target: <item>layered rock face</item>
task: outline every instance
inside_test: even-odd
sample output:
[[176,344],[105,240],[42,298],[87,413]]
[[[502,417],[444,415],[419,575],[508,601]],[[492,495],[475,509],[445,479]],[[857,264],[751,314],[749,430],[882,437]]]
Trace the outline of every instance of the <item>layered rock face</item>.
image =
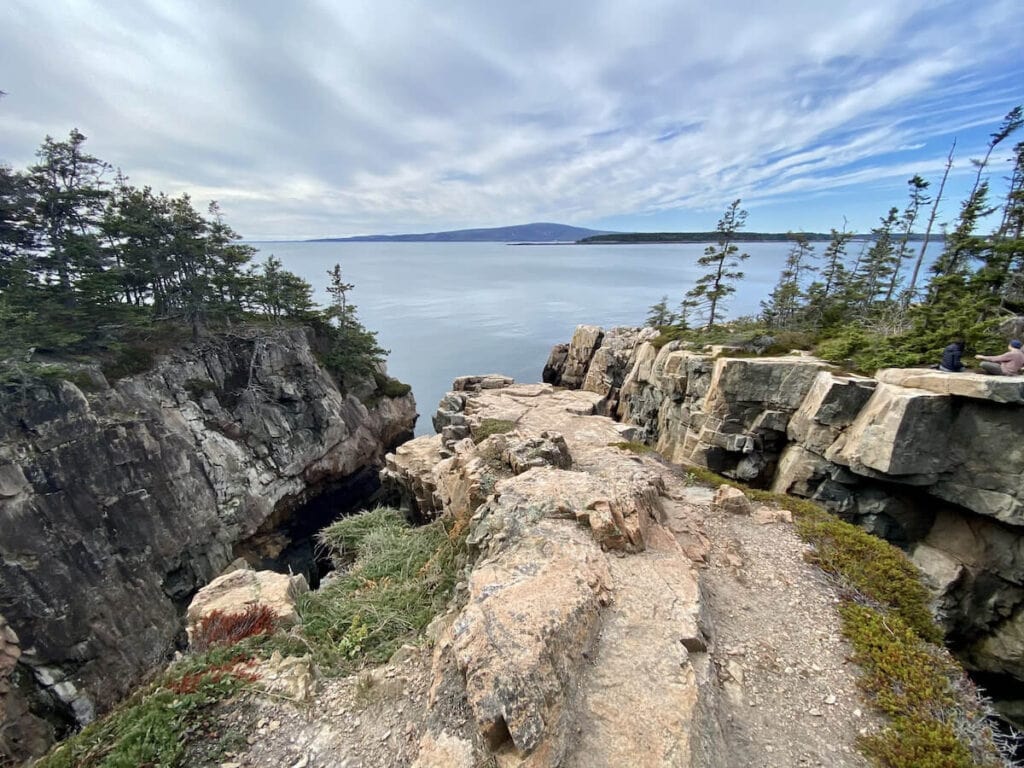
[[569,344],[555,347],[544,371],[545,382],[589,391],[600,397],[598,408],[637,428],[640,437],[674,462],[695,463],[749,483],[818,500],[840,514],[909,549],[936,591],[940,619],[967,664],[978,670],[1024,677],[1024,377],[990,377],[910,369],[883,370],[873,379],[841,374],[823,362],[809,357],[733,358],[699,353],[676,341],[655,349],[651,329],[602,329],[581,325]]
[[382,461],[385,451],[410,433],[416,417],[413,398],[381,399],[369,408],[352,395],[344,396],[315,359],[306,331],[294,329],[214,339],[163,359],[153,370],[109,385],[99,377],[96,390],[86,393],[70,382],[41,383],[6,395],[0,430],[0,634],[16,654],[0,649],[0,706],[9,753],[30,755],[53,731],[28,710],[51,699],[61,703],[81,723],[112,704],[146,672],[166,658],[182,628],[182,611],[189,597],[234,559],[233,547],[268,522],[285,517],[325,486]]

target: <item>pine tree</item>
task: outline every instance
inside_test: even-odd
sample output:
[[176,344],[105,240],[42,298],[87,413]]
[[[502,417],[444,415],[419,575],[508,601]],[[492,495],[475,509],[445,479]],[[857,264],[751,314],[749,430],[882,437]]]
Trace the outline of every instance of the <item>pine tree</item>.
[[899,282],[900,271],[904,260],[910,257],[908,245],[914,226],[922,206],[927,205],[930,201],[926,193],[929,183],[920,176],[915,174],[907,183],[910,188],[907,206],[902,214],[901,223],[903,231],[896,250],[894,267],[889,284],[885,299],[887,302],[891,300],[895,292]]
[[37,155],[38,163],[29,168],[30,183],[34,198],[34,234],[41,252],[36,262],[40,270],[54,275],[60,301],[68,307],[76,302],[73,285],[78,276],[84,272],[102,269],[101,252],[97,229],[108,195],[104,177],[111,167],[83,150],[86,137],[74,128],[66,141],[56,141],[47,135]]
[[814,248],[804,233],[790,234],[794,242],[787,256],[786,262],[775,288],[767,301],[762,302],[762,316],[769,326],[779,329],[792,327],[801,307],[801,300],[804,296],[801,286],[805,274],[815,270],[809,262],[813,255]]
[[711,269],[696,280],[696,285],[685,295],[705,311],[706,322],[705,329],[710,330],[723,318],[723,302],[725,298],[735,292],[735,282],[744,278],[744,272],[736,270],[741,262],[750,257],[748,253],[740,253],[735,241],[735,235],[745,225],[747,211],[739,208],[741,200],[737,199],[731,204],[717,224],[718,240],[716,245],[709,245],[697,262],[698,266]]
[[650,307],[645,323],[648,326],[656,328],[673,325],[676,320],[676,315],[672,313],[668,310],[668,296],[664,295],[660,301]]

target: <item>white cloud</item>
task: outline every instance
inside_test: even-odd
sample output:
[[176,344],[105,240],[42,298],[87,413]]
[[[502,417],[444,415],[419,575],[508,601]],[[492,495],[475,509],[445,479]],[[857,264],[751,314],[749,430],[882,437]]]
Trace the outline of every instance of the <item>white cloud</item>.
[[[76,125],[89,135],[92,152],[122,167],[136,183],[221,201],[229,221],[249,237],[440,229],[542,219],[588,223],[607,218],[712,211],[739,195],[749,202],[800,201],[797,196],[842,188],[851,200],[900,175],[934,169],[957,132],[966,152],[977,152],[994,122],[1019,98],[1024,20],[1013,0],[987,0],[978,3],[784,0],[777,3],[620,2],[609,0],[528,1],[504,7],[468,1],[442,4],[393,0],[211,3],[159,1],[39,3],[15,0],[0,10],[0,87],[11,95],[0,103],[0,158],[26,164],[45,132],[60,136]],[[780,221],[759,223],[758,228],[789,228]]]

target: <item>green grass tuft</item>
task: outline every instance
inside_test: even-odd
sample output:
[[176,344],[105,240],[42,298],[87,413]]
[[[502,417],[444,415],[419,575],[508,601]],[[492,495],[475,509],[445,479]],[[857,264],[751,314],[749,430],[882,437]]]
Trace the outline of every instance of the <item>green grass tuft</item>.
[[475,427],[471,427],[472,436],[474,443],[479,443],[493,435],[506,433],[512,431],[515,427],[515,423],[509,420],[488,418],[483,420]]
[[639,441],[623,441],[619,442],[608,443],[609,447],[615,447],[620,449],[638,454],[644,454],[652,452],[653,448]]
[[301,601],[302,631],[320,664],[339,672],[351,671],[365,663],[386,661],[403,643],[415,640],[428,624],[448,603],[464,558],[464,539],[462,535],[451,535],[443,520],[414,528],[409,526],[399,512],[389,509],[379,509],[341,520],[324,531],[320,538],[339,562],[351,562],[347,572]]

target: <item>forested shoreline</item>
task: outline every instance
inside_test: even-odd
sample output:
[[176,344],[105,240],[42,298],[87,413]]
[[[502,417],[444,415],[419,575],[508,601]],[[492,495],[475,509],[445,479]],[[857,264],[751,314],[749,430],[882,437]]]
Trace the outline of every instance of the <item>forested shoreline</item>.
[[187,194],[176,197],[131,184],[125,175],[85,150],[86,137],[75,128],[64,141],[47,137],[37,152],[37,162],[21,172],[0,164],[0,319],[6,331],[0,341],[0,358],[21,371],[41,354],[61,360],[99,358],[114,377],[147,369],[153,354],[166,346],[242,323],[300,322],[314,327],[325,362],[345,385],[374,375],[386,352],[359,322],[339,265],[327,274],[332,302],[325,310],[314,305],[312,285],[283,268],[274,256],[254,265],[255,247],[240,243],[238,234],[225,222],[216,201],[202,214]]
[[[955,220],[944,227],[936,219],[956,147],[951,150],[935,195],[931,196],[932,183],[915,174],[908,182],[908,196],[903,208],[891,206],[867,238],[858,243],[854,234],[843,229],[833,229],[821,254],[816,252],[813,237],[803,233],[788,233],[791,248],[777,282],[759,315],[726,323],[725,305],[744,275],[740,268],[749,255],[741,251],[747,214],[736,199],[718,223],[713,241],[696,263],[704,272],[672,311],[668,295],[650,308],[646,324],[662,329],[661,343],[674,339],[710,341],[762,334],[776,336],[773,349],[813,348],[821,357],[868,374],[881,367],[910,366],[937,362],[940,351],[954,339],[964,340],[969,348],[1001,352],[1007,341],[1000,324],[1024,313],[1024,141],[1014,145],[1011,173],[1001,180],[990,166],[993,151],[1024,125],[1021,106],[1012,109],[991,136],[984,158],[970,160],[977,170],[970,193],[961,203]],[[940,251],[928,269],[924,269],[929,244]],[[983,220],[999,222],[989,232],[980,229]]]

